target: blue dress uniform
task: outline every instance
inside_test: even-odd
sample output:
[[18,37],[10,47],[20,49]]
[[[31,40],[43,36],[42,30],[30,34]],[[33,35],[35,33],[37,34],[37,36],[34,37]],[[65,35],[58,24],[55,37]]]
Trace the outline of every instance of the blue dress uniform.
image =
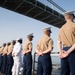
[[5,45],[2,52],[2,59],[3,57],[2,62],[2,66],[1,71],[4,75],[6,72],[6,67],[7,61],[7,57],[6,52],[7,54],[7,45],[5,43]]
[[1,69],[2,61],[2,55],[0,53],[0,71],[1,73]]
[[[60,55],[61,55],[61,72],[60,75],[70,75],[70,72],[71,72],[71,75],[75,75],[75,50],[69,54],[67,57],[64,58],[62,58],[62,56],[63,54],[62,53],[63,53],[63,51],[66,51],[67,52],[73,45],[75,43],[75,23],[72,21],[74,16],[73,12],[67,12],[64,14],[65,15],[65,18],[67,22],[61,27],[59,31],[59,36],[58,36],[58,47],[61,54]],[[63,45],[63,49],[60,49],[60,48],[62,48]],[[65,55],[65,52],[64,52]],[[71,18],[71,19],[70,19]],[[62,55],[61,55],[62,54]]]
[[11,43],[7,43],[7,44],[3,51],[3,65],[4,65],[3,69],[3,73],[6,75],[8,75],[7,72],[7,61],[8,63],[7,57],[8,47],[10,44]]
[[0,68],[1,74],[3,72],[2,68],[3,62],[3,55],[2,57],[3,50],[6,44],[4,43],[0,49]]
[[27,39],[24,44],[23,51],[24,56],[23,59],[23,74],[21,75],[32,75],[32,53],[31,55],[32,47],[32,42],[31,42],[33,38],[33,34],[29,34],[27,37]]
[[[50,36],[48,36],[51,32],[50,28],[46,28],[44,29],[45,31],[44,32],[49,32],[48,33],[48,34],[47,36],[47,34],[45,33],[44,34],[44,36],[39,40],[37,45],[36,50],[37,55],[39,55],[38,60],[37,71],[37,75],[51,75],[52,69],[52,63],[50,53],[52,51],[53,47],[53,41],[50,37]],[[47,52],[46,53],[46,51],[47,51]],[[44,52],[45,52],[45,53],[44,54]],[[41,54],[40,55],[40,53],[41,53]]]
[[8,46],[7,55],[7,62],[6,71],[6,75],[12,75],[12,72],[11,72],[13,64],[13,60],[12,53],[15,43],[15,41],[13,41],[12,40],[11,45]]
[[0,71],[1,73],[1,69],[2,61],[2,54],[1,56],[2,51],[2,47],[0,47]]

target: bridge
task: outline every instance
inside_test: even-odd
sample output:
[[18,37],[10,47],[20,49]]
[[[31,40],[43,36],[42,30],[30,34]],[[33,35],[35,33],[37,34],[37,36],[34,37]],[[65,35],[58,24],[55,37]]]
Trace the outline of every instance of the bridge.
[[48,24],[56,27],[60,28],[65,22],[63,15],[49,7],[50,6],[47,6],[44,4],[36,0],[0,0],[0,7],[13,11],[21,14],[32,18],[40,21]]

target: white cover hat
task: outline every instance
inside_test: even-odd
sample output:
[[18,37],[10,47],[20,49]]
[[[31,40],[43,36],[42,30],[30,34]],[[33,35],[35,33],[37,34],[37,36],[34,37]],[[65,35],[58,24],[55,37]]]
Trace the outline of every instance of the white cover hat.
[[52,34],[51,27],[47,27],[49,28],[44,28],[43,31],[50,30],[50,31]]
[[64,16],[70,14],[74,14],[75,11],[68,11],[63,13]]
[[29,34],[28,33],[27,37],[31,36],[34,37],[33,34],[33,33]]
[[16,41],[18,41],[19,40],[23,38],[17,38]]

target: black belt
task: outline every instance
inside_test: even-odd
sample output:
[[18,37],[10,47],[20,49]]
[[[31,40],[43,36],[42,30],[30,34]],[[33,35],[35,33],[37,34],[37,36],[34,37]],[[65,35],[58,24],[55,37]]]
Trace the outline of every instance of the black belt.
[[30,52],[26,53],[23,55],[27,55],[32,53]]
[[63,47],[63,50],[67,51],[67,50],[71,48],[73,46],[69,46],[67,47]]
[[39,56],[41,56],[50,55],[50,51],[49,53],[45,53],[45,54]]

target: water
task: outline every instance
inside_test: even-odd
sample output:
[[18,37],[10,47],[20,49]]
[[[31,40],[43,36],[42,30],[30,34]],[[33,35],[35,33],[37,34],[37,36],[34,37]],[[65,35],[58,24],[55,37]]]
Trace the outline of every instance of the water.
[[[58,65],[56,66],[60,65],[60,57],[59,59],[58,55],[51,55],[52,62],[53,66],[55,66]],[[35,63],[35,70],[37,70],[37,63]],[[37,55],[35,58],[35,61],[37,61],[38,57]]]
[[[59,59],[58,55],[51,55],[52,63],[53,64],[60,64],[60,57]],[[35,58],[35,61],[37,61],[38,57],[37,55]]]
[[52,64],[60,64],[60,58],[57,56],[51,56],[52,60]]

